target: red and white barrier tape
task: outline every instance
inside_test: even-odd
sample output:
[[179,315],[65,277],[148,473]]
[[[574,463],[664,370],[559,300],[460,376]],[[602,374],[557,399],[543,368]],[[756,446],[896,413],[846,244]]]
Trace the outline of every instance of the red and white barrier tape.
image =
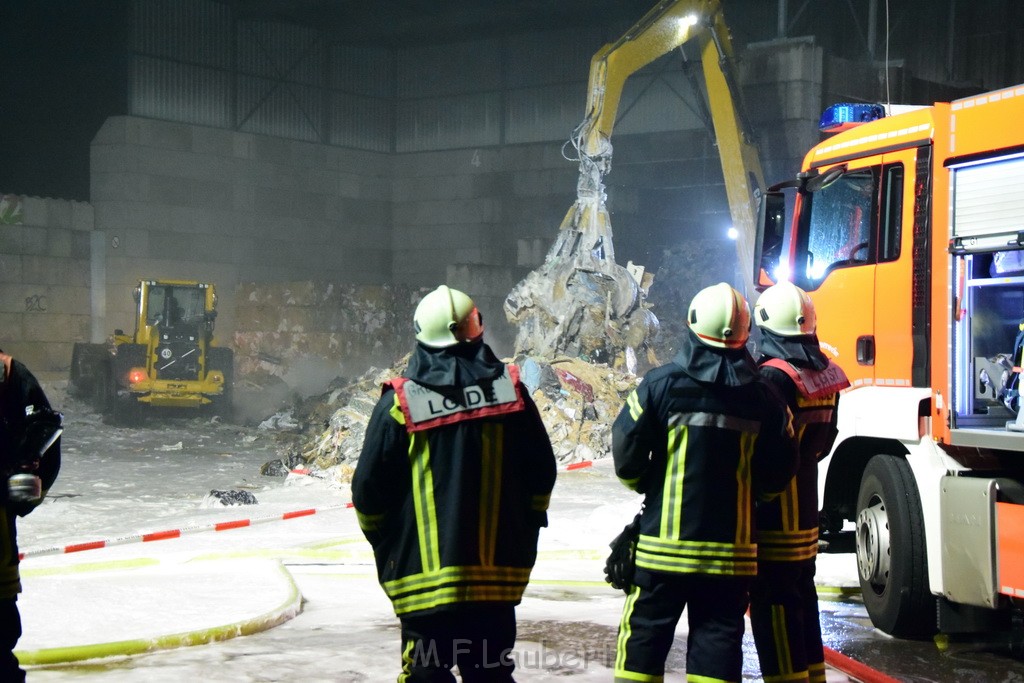
[[[587,468],[593,466],[593,461],[588,460],[577,462],[559,468],[565,471],[570,471]],[[322,476],[308,469],[301,468],[289,470],[291,474],[310,476],[314,478],[323,478]]]
[[[185,534],[203,531],[222,531],[247,527],[261,522],[279,521],[309,516],[323,511],[354,507],[351,502],[344,505],[339,505],[293,511],[274,516],[235,520],[210,524],[192,526],[113,538],[31,550],[19,553],[19,559],[58,554],[67,554],[138,542],[148,542],[178,538]],[[563,467],[567,471],[577,470],[593,466],[593,461],[582,461]],[[300,475],[317,476],[309,470],[297,469],[291,472]]]
[[330,510],[353,507],[352,502],[347,504],[313,508],[288,512],[279,515],[236,520],[184,527],[140,534],[136,534],[108,539],[30,550],[20,553],[19,559],[57,554],[67,554],[138,542],[148,542],[178,538],[185,534],[203,531],[224,531],[251,526],[259,523],[292,519],[308,516]]

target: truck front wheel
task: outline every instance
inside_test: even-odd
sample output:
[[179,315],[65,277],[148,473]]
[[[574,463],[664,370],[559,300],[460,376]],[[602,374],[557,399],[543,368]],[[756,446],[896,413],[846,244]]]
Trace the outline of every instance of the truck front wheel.
[[935,633],[937,623],[935,598],[930,594],[923,520],[919,494],[909,466],[902,458],[889,455],[876,455],[868,463],[862,476],[857,503],[856,555],[863,600],[873,624],[882,631],[900,638],[927,638]]

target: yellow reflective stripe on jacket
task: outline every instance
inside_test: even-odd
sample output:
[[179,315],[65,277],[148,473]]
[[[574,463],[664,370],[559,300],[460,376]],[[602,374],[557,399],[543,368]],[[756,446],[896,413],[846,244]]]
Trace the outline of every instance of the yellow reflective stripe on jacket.
[[494,582],[515,583],[528,581],[531,569],[523,567],[506,567],[498,566],[490,567],[471,566],[467,567],[446,567],[433,572],[424,572],[384,582],[382,586],[389,596],[400,596],[406,593],[431,589],[448,584],[464,582]]
[[639,401],[636,389],[628,395],[626,402],[630,412],[630,415],[634,422],[638,421],[644,411]]
[[804,426],[811,424],[827,423],[831,422],[836,403],[835,395],[830,395],[819,398],[808,398],[798,393],[796,399],[797,406],[793,416],[794,426]]
[[376,514],[364,514],[357,509],[355,510],[358,524],[361,530],[366,531],[377,531],[380,527],[380,522],[384,519],[385,515],[384,513]]
[[433,476],[430,463],[430,447],[424,432],[409,433],[409,454],[412,476],[412,491],[417,527],[421,564],[426,572],[435,571],[440,568],[440,555],[437,516],[435,506]]
[[481,432],[481,471],[479,511],[480,521],[478,532],[479,560],[482,565],[489,566],[494,564],[498,530],[498,523],[501,501],[501,484],[503,461],[503,454],[501,446],[503,438],[503,425],[496,423],[484,423]]
[[756,575],[757,544],[740,544],[666,539],[641,534],[637,544],[637,566],[651,570],[678,573],[702,573],[728,575]]
[[486,567],[447,567],[434,572],[426,572],[386,582],[382,585],[398,614],[427,609],[446,604],[470,601],[490,601],[519,602],[529,580],[531,570],[527,568],[490,566]]
[[393,607],[397,615],[426,610],[450,604],[463,604],[469,602],[495,602],[516,603],[521,600],[525,587],[525,583],[521,585],[464,585],[439,588],[425,593],[412,595],[402,598],[396,598],[392,600]]
[[389,411],[389,415],[399,424],[404,425],[406,424],[404,413],[402,412],[398,393],[394,391],[393,396],[393,404]]
[[744,546],[752,543],[753,530],[752,469],[752,461],[758,433],[743,432],[740,436],[740,450],[736,476],[737,480],[736,501],[736,515],[737,523],[735,541],[737,545]]
[[778,502],[780,509],[781,525],[783,530],[788,531],[792,531],[799,528],[799,496],[796,475],[789,482],[786,487],[779,495]]
[[795,547],[789,548],[771,547],[759,546],[759,560],[763,561],[782,562],[798,562],[812,559],[816,557],[817,553],[817,543],[812,546]]
[[679,416],[673,416],[669,421],[667,452],[667,462],[666,473],[663,488],[660,535],[666,538],[678,538],[682,522],[683,504],[683,493],[686,452],[688,437],[688,429],[686,425],[678,425],[673,422]]
[[792,531],[758,531],[758,560],[781,562],[796,562],[814,558],[817,553],[818,529],[813,529]]
[[642,477],[631,478],[629,479],[619,477],[619,481],[625,486],[631,490],[636,490]]
[[531,510],[539,512],[546,512],[549,508],[551,493],[545,494],[536,494],[531,497]]

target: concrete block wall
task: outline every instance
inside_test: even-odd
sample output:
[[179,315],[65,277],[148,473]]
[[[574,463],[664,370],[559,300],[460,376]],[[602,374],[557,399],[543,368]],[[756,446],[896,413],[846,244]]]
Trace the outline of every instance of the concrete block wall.
[[90,326],[90,237],[93,226],[93,209],[88,203],[46,198],[8,196],[0,197],[6,208],[0,227],[0,330],[0,348],[26,363],[33,372],[41,376],[67,371],[73,342],[88,339]]
[[394,213],[392,262],[394,283],[430,286],[446,283],[471,295],[483,315],[489,341],[498,355],[511,355],[515,334],[504,318],[503,300],[518,281],[542,261],[575,197],[577,166],[562,158],[558,144],[546,143],[397,155],[394,167]]
[[794,177],[807,151],[822,139],[816,124],[823,110],[825,57],[822,49],[810,39],[792,39],[748,46],[740,71],[748,113],[755,128],[767,186]]
[[141,278],[178,278],[208,281],[218,285],[220,315],[217,322],[219,337],[230,339],[234,333],[235,284],[246,281],[285,282],[308,278],[329,279],[354,284],[383,282],[390,274],[391,159],[388,155],[232,131],[132,117],[109,118],[92,142],[91,193],[97,231],[104,233],[106,278],[106,327],[133,327],[131,289]]

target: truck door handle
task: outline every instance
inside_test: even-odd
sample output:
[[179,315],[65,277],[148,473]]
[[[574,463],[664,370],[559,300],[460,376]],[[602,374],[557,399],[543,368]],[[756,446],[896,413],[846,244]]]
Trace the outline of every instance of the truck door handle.
[[875,347],[873,335],[865,335],[858,337],[856,344],[856,352],[858,365],[873,365],[875,360]]

